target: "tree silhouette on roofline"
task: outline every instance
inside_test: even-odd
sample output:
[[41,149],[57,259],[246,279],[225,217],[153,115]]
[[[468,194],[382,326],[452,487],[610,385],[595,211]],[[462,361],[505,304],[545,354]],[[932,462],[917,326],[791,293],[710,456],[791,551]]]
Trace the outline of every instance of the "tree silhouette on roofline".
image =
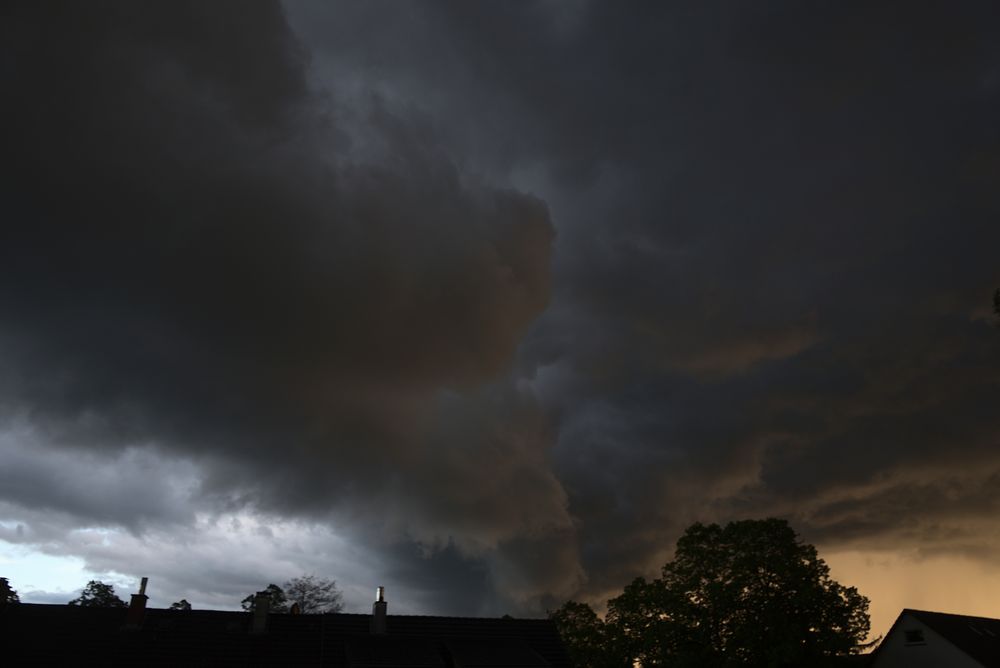
[[20,603],[20,600],[17,591],[10,586],[9,581],[6,577],[0,577],[0,605]]
[[[256,593],[266,595],[269,601],[269,606],[268,611],[272,613],[283,613],[288,612],[288,605],[286,596],[282,588],[273,583],[268,585],[265,589]],[[247,611],[254,611],[256,603],[256,594],[250,594],[241,601],[242,608]]]
[[80,597],[69,601],[69,605],[85,607],[105,607],[122,608],[127,607],[125,602],[116,595],[113,586],[96,580],[91,580],[84,589]]

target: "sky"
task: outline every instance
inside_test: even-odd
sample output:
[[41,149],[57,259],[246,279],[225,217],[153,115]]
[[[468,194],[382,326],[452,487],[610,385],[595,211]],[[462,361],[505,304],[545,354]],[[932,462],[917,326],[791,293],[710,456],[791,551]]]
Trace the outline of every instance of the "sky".
[[130,593],[145,575],[154,607],[185,598],[200,608],[232,609],[249,592],[307,573],[337,579],[349,611],[365,612],[378,585],[385,585],[391,613],[537,616],[571,598],[601,605],[637,575],[655,576],[690,523],[782,516],[829,562],[834,577],[872,599],[873,632],[884,632],[903,606],[1000,617],[1000,333],[990,300],[1000,281],[1000,16],[993,2],[599,2],[595,0],[231,2],[5,3],[0,14],[3,155],[0,218],[0,571],[27,602],[66,602],[92,577]]

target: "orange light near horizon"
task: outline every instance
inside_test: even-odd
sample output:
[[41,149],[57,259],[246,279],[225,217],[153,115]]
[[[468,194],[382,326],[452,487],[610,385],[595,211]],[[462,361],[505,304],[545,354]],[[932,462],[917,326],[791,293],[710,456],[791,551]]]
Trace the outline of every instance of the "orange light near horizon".
[[993,564],[958,556],[941,556],[917,558],[902,552],[852,550],[843,552],[821,551],[834,579],[846,586],[853,586],[870,600],[871,630],[870,639],[885,635],[903,608],[919,609],[956,614],[1000,618],[1000,563]]

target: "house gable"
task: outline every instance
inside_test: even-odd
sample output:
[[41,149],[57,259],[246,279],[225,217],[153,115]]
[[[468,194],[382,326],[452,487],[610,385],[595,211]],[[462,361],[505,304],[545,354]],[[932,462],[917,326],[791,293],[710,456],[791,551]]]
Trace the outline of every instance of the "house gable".
[[875,668],[932,668],[943,666],[958,668],[1000,668],[1000,620],[995,619],[906,609],[900,615],[873,655],[870,667]]

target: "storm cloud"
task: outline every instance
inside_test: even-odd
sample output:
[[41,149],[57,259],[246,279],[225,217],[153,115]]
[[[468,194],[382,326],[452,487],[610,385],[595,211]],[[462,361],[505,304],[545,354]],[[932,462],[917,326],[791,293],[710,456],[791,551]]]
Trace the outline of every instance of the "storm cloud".
[[[2,10],[3,223],[0,227],[0,398],[4,540],[85,557],[103,571],[162,570],[172,587],[215,604],[265,578],[325,571],[366,593],[376,569],[409,587],[411,611],[536,614],[572,595],[600,601],[633,577],[660,567],[689,522],[782,515],[823,550],[916,550],[978,559],[998,546],[995,532],[1000,341],[988,304],[999,281],[1000,53],[991,3],[726,3],[621,5],[538,1],[521,3],[176,3],[12,4]],[[182,535],[200,536],[190,554],[214,574],[186,575],[148,557],[149,546]],[[118,557],[80,543],[79,530],[117,532]],[[265,556],[231,566],[205,555],[244,551],[257,540]],[[308,545],[282,558],[279,544]]]

